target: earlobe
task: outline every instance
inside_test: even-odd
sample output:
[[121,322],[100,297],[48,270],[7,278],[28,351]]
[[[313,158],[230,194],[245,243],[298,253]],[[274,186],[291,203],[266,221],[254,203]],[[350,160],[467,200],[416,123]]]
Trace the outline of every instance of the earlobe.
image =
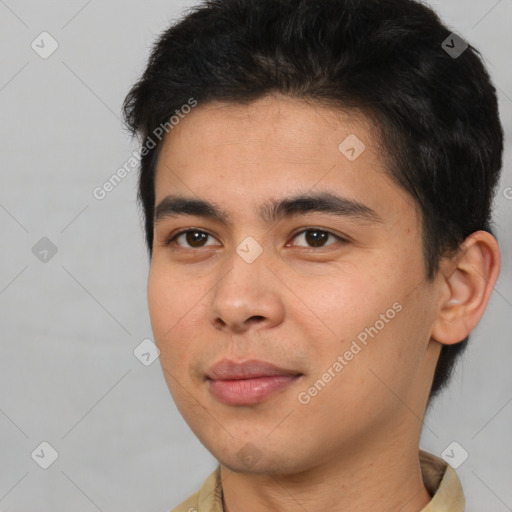
[[438,315],[432,330],[432,338],[442,344],[454,344],[464,340],[476,326],[482,317],[499,274],[501,261],[499,247],[496,240],[490,233],[483,231],[477,231],[468,236],[454,257],[442,262],[439,275],[441,289]]

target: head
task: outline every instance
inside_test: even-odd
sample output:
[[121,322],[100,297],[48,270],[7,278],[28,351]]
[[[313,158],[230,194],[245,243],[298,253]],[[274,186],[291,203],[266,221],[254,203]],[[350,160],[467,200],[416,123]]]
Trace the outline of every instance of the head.
[[[203,3],[163,34],[153,48],[146,71],[124,100],[126,125],[143,141],[139,190],[151,263],[148,292],[152,326],[171,393],[189,425],[213,453],[228,453],[232,438],[269,442],[269,453],[291,467],[298,462],[286,459],[277,447],[298,441],[290,433],[300,425],[305,436],[317,427],[311,417],[336,427],[348,410],[361,416],[344,427],[343,439],[365,438],[376,424],[391,426],[404,413],[403,402],[423,415],[425,406],[447,384],[454,366],[484,310],[499,269],[499,254],[491,229],[491,205],[501,166],[503,140],[495,90],[476,50],[469,45],[456,59],[441,47],[451,32],[428,7],[410,0],[323,0],[216,0]],[[300,375],[289,388],[256,405],[229,406],[212,398],[206,373],[221,357],[266,359],[294,369]],[[271,437],[268,433],[293,406],[297,409]],[[308,453],[323,453],[318,445],[306,451],[302,464],[315,463]],[[337,196],[343,215],[333,216],[333,197]],[[178,235],[186,228],[197,227],[196,232]],[[337,441],[328,437],[327,450]]]

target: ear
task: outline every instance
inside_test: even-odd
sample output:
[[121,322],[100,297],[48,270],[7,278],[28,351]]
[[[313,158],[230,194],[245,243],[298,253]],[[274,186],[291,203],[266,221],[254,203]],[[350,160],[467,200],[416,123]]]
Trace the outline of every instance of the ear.
[[498,243],[490,233],[483,231],[476,231],[466,238],[456,255],[452,258],[442,260],[438,275],[440,290],[440,296],[438,316],[433,325],[432,338],[440,343],[448,345],[457,343],[465,339],[478,323],[483,315],[499,274],[501,261]]

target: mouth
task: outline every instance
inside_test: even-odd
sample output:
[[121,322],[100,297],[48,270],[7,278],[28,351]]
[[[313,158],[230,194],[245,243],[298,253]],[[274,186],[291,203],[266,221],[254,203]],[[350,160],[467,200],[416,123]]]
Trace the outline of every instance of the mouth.
[[218,400],[229,405],[252,405],[262,402],[274,394],[287,388],[299,379],[303,374],[294,370],[279,367],[265,361],[251,360],[240,362],[236,362],[229,360],[223,360],[216,364],[207,372],[206,377],[210,392]]

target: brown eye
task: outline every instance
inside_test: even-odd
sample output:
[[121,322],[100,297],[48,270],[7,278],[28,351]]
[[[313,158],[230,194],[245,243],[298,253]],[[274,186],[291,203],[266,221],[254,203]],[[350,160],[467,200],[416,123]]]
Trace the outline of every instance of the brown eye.
[[304,230],[296,235],[294,238],[301,239],[306,242],[306,246],[313,247],[323,247],[327,245],[331,245],[337,241],[335,240],[331,243],[326,243],[330,236],[338,240],[342,240],[341,238],[334,234],[327,231],[314,228],[310,229]]
[[[179,233],[174,236],[169,242],[169,244],[175,242],[178,246],[186,248],[199,248],[204,247],[211,244],[207,244],[205,243],[211,235],[205,232],[197,230],[187,230]],[[183,243],[177,243],[181,239]]]

